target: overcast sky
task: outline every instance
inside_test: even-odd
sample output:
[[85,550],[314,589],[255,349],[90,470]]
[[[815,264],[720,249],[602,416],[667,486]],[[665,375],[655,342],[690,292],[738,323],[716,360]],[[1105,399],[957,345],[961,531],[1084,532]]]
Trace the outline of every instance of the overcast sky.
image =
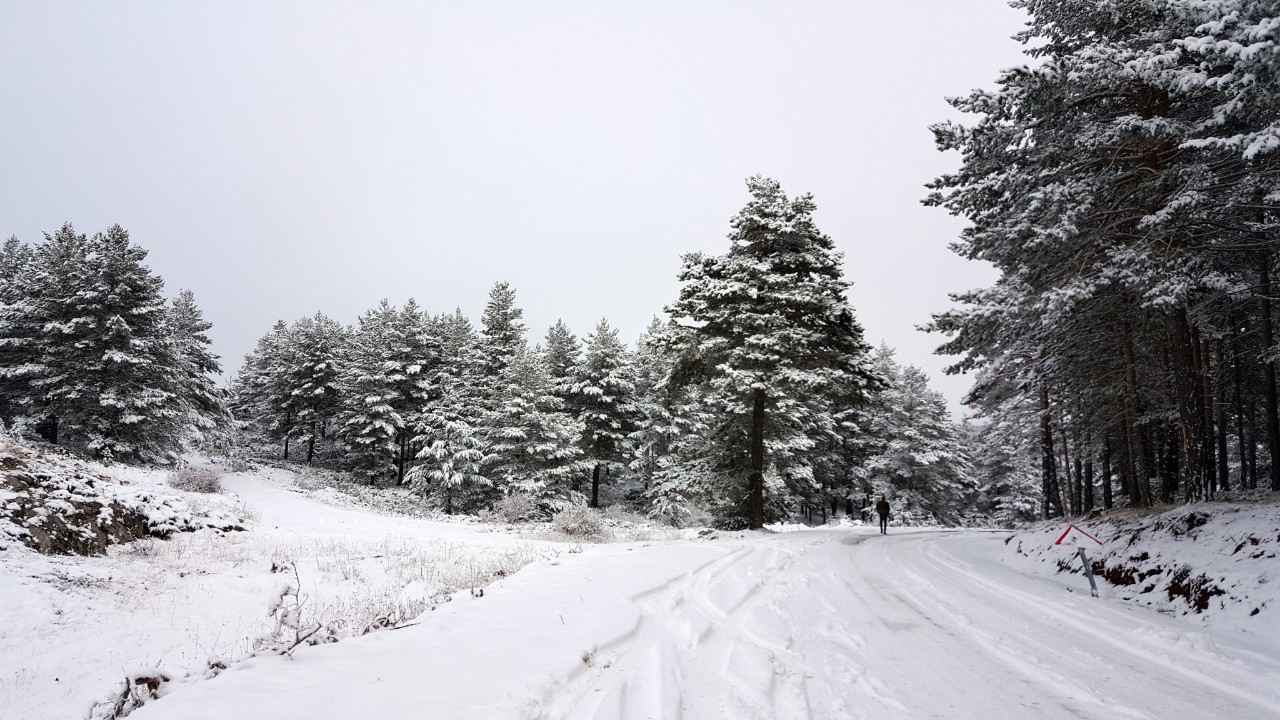
[[758,173],[777,178],[789,194],[814,193],[819,225],[845,253],[852,300],[871,341],[896,346],[901,359],[924,367],[955,408],[970,379],[941,376],[947,360],[931,353],[941,340],[914,329],[949,304],[946,293],[991,283],[994,273],[949,253],[962,221],[920,204],[925,182],[959,163],[934,149],[928,124],[955,116],[943,99],[991,83],[1000,69],[1020,63],[1021,16],[1000,0],[920,0],[916,2],[350,2],[0,2],[0,234],[33,241],[67,221],[88,234],[119,222],[145,248],[171,293],[189,287],[215,327],[211,334],[229,372],[277,318],[289,320],[320,310],[346,323],[385,296],[397,304],[412,296],[434,313],[460,307],[476,321],[494,280],[511,281],[535,340],[560,316],[582,336],[604,315],[631,340],[675,295],[681,253],[727,249],[728,220],[748,201],[743,178]]

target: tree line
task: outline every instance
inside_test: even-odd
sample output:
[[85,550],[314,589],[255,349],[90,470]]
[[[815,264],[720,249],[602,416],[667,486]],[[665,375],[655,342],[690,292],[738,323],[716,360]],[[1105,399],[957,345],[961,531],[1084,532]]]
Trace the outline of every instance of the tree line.
[[322,314],[276,325],[258,343],[230,385],[230,408],[247,440],[270,444],[286,459],[337,464],[369,484],[408,487],[436,509],[452,513],[481,512],[512,496],[528,498],[544,516],[576,503],[625,502],[676,524],[704,511],[722,525],[754,527],[790,517],[799,505],[814,513],[856,512],[874,495],[890,493],[918,522],[958,522],[981,509],[982,491],[960,438],[964,430],[951,422],[942,396],[928,389],[922,372],[899,365],[888,348],[873,353],[846,298],[841,254],[814,223],[812,197],[788,198],[775,180],[749,178],[751,201],[731,222],[730,248],[722,255],[685,255],[679,296],[631,347],[605,319],[583,341],[560,321],[532,344],[513,288],[504,281],[493,286],[478,327],[459,311],[431,315],[411,300],[399,308],[384,300],[349,327]]
[[1096,507],[1207,499],[1229,489],[1280,488],[1280,416],[1277,412],[1274,306],[1280,213],[1280,4],[1234,0],[1020,0],[1011,4],[1029,13],[1028,27],[1019,37],[1035,63],[1006,70],[993,87],[949,101],[977,121],[935,125],[938,148],[962,153],[961,169],[935,180],[927,201],[971,222],[953,248],[965,257],[993,264],[1001,274],[993,286],[953,296],[959,307],[936,315],[930,329],[950,336],[941,351],[961,356],[950,370],[977,372],[968,401],[985,416],[989,471],[1018,485],[1029,455],[1038,469],[1042,517],[1085,513]]

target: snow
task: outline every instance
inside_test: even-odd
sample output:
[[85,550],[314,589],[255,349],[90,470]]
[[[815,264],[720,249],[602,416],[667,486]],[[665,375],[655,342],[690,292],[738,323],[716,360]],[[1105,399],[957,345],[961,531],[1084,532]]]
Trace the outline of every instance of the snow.
[[[0,720],[46,720],[86,717],[91,705],[116,690],[126,675],[140,667],[163,667],[174,677],[205,674],[210,658],[238,659],[252,653],[254,639],[272,630],[269,608],[285,577],[270,570],[275,562],[294,561],[299,571],[306,617],[343,620],[356,632],[385,612],[397,610],[416,612],[446,601],[448,593],[486,584],[498,573],[511,573],[552,546],[481,526],[395,517],[322,504],[297,492],[288,471],[224,474],[223,483],[232,496],[196,495],[163,487],[165,494],[182,495],[190,506],[205,503],[256,516],[248,531],[220,534],[208,531],[178,534],[165,541],[148,539],[113,548],[106,557],[43,556],[16,545],[0,553],[0,705]],[[101,472],[129,482],[131,492],[160,491],[166,472],[116,466]]]
[[1054,581],[1025,575],[998,562],[1003,537],[998,534],[918,532],[881,536],[837,529],[641,547],[604,546],[552,562],[538,562],[487,590],[484,597],[445,606],[416,626],[279,658],[255,658],[208,682],[183,687],[135,715],[142,719],[254,716],[325,718],[369,717],[600,718],[690,717],[909,718],[1200,718],[1211,708],[1219,717],[1267,719],[1280,711],[1280,662],[1275,648],[1188,627],[1176,619],[1064,590]]
[[[132,673],[169,674],[160,696],[129,715],[140,720],[254,718],[633,718],[1068,718],[1188,720],[1211,716],[1247,720],[1280,717],[1280,647],[1263,628],[1223,613],[1216,624],[1139,605],[1106,587],[1102,598],[1090,598],[1084,579],[1014,552],[1007,532],[892,529],[889,536],[850,526],[753,533],[691,533],[682,539],[588,545],[531,541],[498,525],[388,516],[357,507],[324,504],[283,470],[223,476],[234,497],[209,501],[240,504],[256,517],[248,532],[219,535],[205,531],[119,548],[105,558],[50,558],[19,549],[0,554],[0,606],[7,621],[0,631],[0,719],[80,718]],[[290,656],[258,653],[205,680],[209,656],[243,659],[273,622],[266,612],[288,578],[269,568],[293,560],[312,616],[358,618],[393,601],[435,607],[404,627],[297,650]],[[1049,534],[1048,527],[1023,534],[1025,539]]]

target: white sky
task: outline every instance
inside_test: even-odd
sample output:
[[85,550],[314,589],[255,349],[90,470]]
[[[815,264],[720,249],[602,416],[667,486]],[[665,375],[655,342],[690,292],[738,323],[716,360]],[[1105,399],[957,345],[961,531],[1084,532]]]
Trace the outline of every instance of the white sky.
[[1000,69],[1019,63],[1021,16],[1000,0],[922,0],[918,2],[528,2],[494,3],[23,2],[0,0],[0,234],[32,241],[68,220],[89,234],[118,222],[144,247],[171,292],[190,287],[211,321],[215,348],[231,371],[277,318],[289,320],[321,310],[346,323],[385,296],[398,303],[412,296],[433,313],[459,306],[476,320],[494,280],[512,282],[535,341],[558,316],[584,336],[603,315],[632,339],[676,294],[680,254],[693,250],[723,252],[729,219],[748,200],[742,179],[756,173],[776,177],[790,195],[814,192],[820,225],[846,253],[852,300],[871,342],[895,345],[901,359],[924,367],[956,407],[970,379],[941,376],[946,360],[931,353],[941,340],[913,329],[949,304],[945,293],[991,283],[994,273],[949,253],[962,222],[919,204],[925,182],[959,162],[934,150],[928,124],[955,116],[942,98],[992,83]]

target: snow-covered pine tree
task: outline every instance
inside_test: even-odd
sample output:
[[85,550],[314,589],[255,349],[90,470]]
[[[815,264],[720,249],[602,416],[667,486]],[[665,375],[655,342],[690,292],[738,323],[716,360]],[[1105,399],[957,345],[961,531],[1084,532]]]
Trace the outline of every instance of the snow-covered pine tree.
[[430,401],[432,391],[431,376],[440,361],[438,343],[429,326],[429,320],[412,299],[399,311],[386,300],[360,317],[358,326],[351,339],[341,380],[343,434],[347,442],[351,464],[358,474],[372,483],[392,481],[402,485],[416,449],[412,441],[422,408]]
[[336,431],[337,417],[341,404],[338,381],[341,371],[341,357],[348,345],[348,330],[342,325],[318,311],[315,316],[299,319],[288,331],[289,346],[285,353],[288,363],[285,367],[286,379],[292,399],[290,405],[295,415],[298,437],[306,442],[306,463],[313,463],[317,441],[329,439],[331,425]]
[[392,368],[390,373],[384,364],[387,348],[393,345],[397,311],[385,298],[377,308],[368,310],[359,317],[349,343],[339,384],[343,404],[340,414],[342,435],[347,445],[348,460],[354,473],[370,484],[380,484],[394,476],[394,459],[398,453],[397,435],[403,423],[393,407],[394,394],[388,375],[397,373],[398,368]]
[[75,444],[104,459],[163,461],[175,457],[186,440],[212,427],[223,415],[222,395],[209,376],[218,372],[216,356],[208,352],[207,324],[189,293],[180,293],[171,307],[160,297],[164,282],[145,266],[146,250],[132,243],[126,230],[117,225],[90,238],[66,224],[31,248],[11,237],[0,254],[0,418],[33,427],[51,442]]
[[639,419],[639,412],[635,400],[635,387],[626,347],[619,339],[618,332],[603,318],[588,337],[585,357],[579,367],[570,391],[571,403],[583,428],[582,445],[591,469],[591,507],[599,507],[599,491],[603,473],[620,471],[626,468],[631,436]]
[[206,333],[212,328],[195,302],[194,295],[190,290],[181,290],[170,302],[165,318],[166,331],[174,349],[174,371],[178,400],[183,412],[183,425],[188,429],[189,439],[199,441],[208,433],[229,420],[226,404],[226,393],[215,385],[214,377],[221,373],[219,357],[211,352],[211,341]]
[[282,443],[282,457],[288,461],[290,454],[290,440],[295,435],[297,426],[297,408],[288,370],[295,363],[291,353],[294,347],[289,336],[289,326],[283,321],[277,321],[270,332],[259,339],[254,351],[246,355],[243,365],[232,382],[229,405],[235,419],[251,438]]
[[525,346],[525,333],[526,327],[522,321],[523,310],[515,305],[515,291],[506,280],[495,284],[491,290],[482,317],[483,350],[486,358],[486,368],[491,376],[496,376],[506,365],[510,357]]
[[760,528],[765,523],[766,475],[772,461],[780,483],[788,470],[780,467],[783,453],[766,451],[771,441],[778,448],[805,441],[798,426],[827,410],[807,408],[833,402],[842,408],[861,403],[878,382],[865,361],[869,349],[845,295],[848,284],[841,271],[842,258],[829,237],[819,231],[811,218],[815,206],[809,194],[789,201],[776,181],[756,176],[746,181],[753,200],[732,220],[731,249],[723,256],[686,255],[680,277],[683,284],[679,299],[666,309],[673,323],[685,327],[684,332],[669,334],[670,350],[679,356],[674,382],[705,384],[707,393],[723,398],[725,424],[715,432],[721,450],[717,464],[739,484],[732,492],[731,507],[740,507],[747,527]]
[[555,385],[544,356],[525,347],[511,355],[496,384],[499,390],[497,407],[486,413],[483,419],[482,433],[487,442],[491,460],[485,472],[505,494],[522,494],[534,498],[548,518],[556,511],[581,502],[581,496],[573,492],[573,485],[586,469],[580,444],[583,432],[582,423],[562,411],[563,403],[554,393]]
[[31,247],[21,243],[16,236],[8,238],[0,249],[0,421],[11,424],[28,413],[32,395],[24,378],[36,359],[33,351],[34,325],[24,311],[24,305],[31,290],[30,277],[34,272],[34,253]]
[[[9,299],[0,312],[0,333],[12,363],[0,368],[5,382],[6,395],[14,409],[15,419],[21,424],[34,426],[43,438],[55,444],[63,440],[63,430],[70,430],[77,424],[83,402],[78,397],[66,395],[64,386],[75,373],[76,347],[84,324],[76,298],[77,293],[91,284],[92,274],[88,264],[89,239],[67,223],[52,235],[45,233],[43,241],[33,248],[24,262],[24,272],[15,275],[8,289]],[[14,249],[16,261],[21,251]]]
[[678,432],[673,421],[672,401],[663,384],[671,371],[671,360],[656,341],[664,328],[663,323],[655,316],[639,338],[632,359],[637,415],[636,427],[630,438],[633,448],[630,467],[640,480],[644,490],[648,492],[663,458],[669,454],[675,436]]
[[1030,431],[1036,425],[1018,419],[1010,421],[1003,415],[998,421],[973,423],[966,429],[975,462],[974,475],[979,485],[977,509],[981,515],[1000,526],[1011,527],[1036,519],[1039,514],[1040,498],[1040,479],[1036,468],[1039,449],[1035,433]]
[[558,319],[554,325],[549,329],[545,338],[545,361],[554,386],[554,392],[563,400],[568,401],[570,396],[569,390],[581,359],[582,345],[577,337],[562,320]]
[[53,331],[45,353],[47,371],[41,380],[47,402],[56,412],[61,427],[72,432],[98,458],[166,460],[176,456],[182,441],[178,392],[171,369],[175,363],[174,350],[164,332],[165,305],[160,292],[164,282],[145,266],[146,250],[131,243],[127,232],[117,225],[90,238],[78,273],[67,276],[76,280],[69,295],[56,297],[46,292],[43,305],[49,312],[46,328]]
[[638,342],[634,360],[638,404],[640,419],[631,437],[634,448],[631,468],[643,484],[650,517],[678,526],[698,516],[701,509],[713,504],[728,479],[708,459],[714,455],[714,443],[709,434],[717,415],[710,398],[698,395],[699,388],[692,385],[674,386],[669,381],[674,368],[674,358],[664,350],[669,345],[662,336],[667,333],[683,331],[654,318]]
[[[952,104],[978,118],[971,128],[947,123],[935,128],[940,149],[963,152],[962,170],[939,179],[929,200],[973,221],[955,247],[964,256],[992,263],[1002,274],[994,287],[957,296],[960,309],[939,315],[934,328],[955,335],[945,349],[964,356],[955,368],[987,369],[987,389],[1012,384],[1038,408],[1045,515],[1082,505],[1089,467],[1115,447],[1122,489],[1133,504],[1207,497],[1228,485],[1233,468],[1241,484],[1255,482],[1259,468],[1280,455],[1271,288],[1277,265],[1268,237],[1280,226],[1280,142],[1276,142],[1280,102],[1276,55],[1268,31],[1280,17],[1275,3],[1125,0],[1102,4],[1085,0],[1021,0],[1031,20],[1022,36],[1037,64],[1003,72],[995,89],[976,91]],[[1271,462],[1271,483],[1280,488],[1280,462]],[[1228,431],[1236,435],[1235,453],[1228,449]]]
[[864,413],[859,414],[863,421],[860,431],[866,439],[861,460],[853,466],[855,475],[860,478],[865,495],[873,498],[884,494],[895,508],[895,514],[909,522],[956,524],[971,507],[976,489],[971,460],[959,427],[951,422],[944,397],[929,387],[926,375],[916,367],[899,365],[892,349],[883,345],[872,354],[872,370],[888,384],[873,395]]
[[424,408],[416,428],[418,434],[412,441],[421,447],[415,457],[419,462],[406,475],[411,488],[430,504],[448,513],[477,511],[491,505],[500,494],[491,479],[483,473],[490,460],[490,450],[486,441],[478,431],[483,422],[484,402],[488,385],[485,374],[489,356],[483,351],[481,339],[460,309],[453,313],[439,316],[434,323],[442,361],[431,378],[435,396]]

